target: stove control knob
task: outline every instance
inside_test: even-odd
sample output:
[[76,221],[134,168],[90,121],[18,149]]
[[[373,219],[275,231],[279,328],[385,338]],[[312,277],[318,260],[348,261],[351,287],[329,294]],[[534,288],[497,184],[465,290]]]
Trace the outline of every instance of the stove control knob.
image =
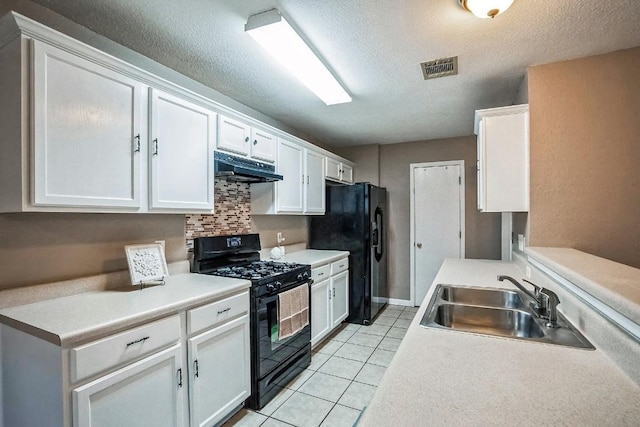
[[297,276],[297,280],[300,281],[302,281],[306,279],[305,275],[303,273],[299,273]]
[[266,290],[271,293],[271,292],[275,292],[277,289],[275,284],[267,284],[266,286]]

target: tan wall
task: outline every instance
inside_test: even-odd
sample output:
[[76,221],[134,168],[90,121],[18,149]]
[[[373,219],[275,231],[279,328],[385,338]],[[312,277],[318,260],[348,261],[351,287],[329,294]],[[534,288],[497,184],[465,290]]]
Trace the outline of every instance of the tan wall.
[[380,146],[376,144],[351,147],[339,147],[332,150],[337,154],[354,162],[356,165],[354,172],[354,182],[368,182],[374,185],[379,185],[379,179],[380,167],[379,156]]
[[261,248],[268,248],[277,246],[277,232],[282,232],[283,236],[286,240],[281,244],[286,245],[291,245],[297,243],[304,243],[308,242],[308,218],[304,216],[261,215],[252,215],[251,220],[251,232],[260,234]]
[[531,197],[530,230],[532,246],[570,247],[640,268],[640,175],[638,171],[640,156],[640,47],[597,56],[533,67],[529,71],[529,88],[531,143]]
[[409,164],[416,163],[455,160],[465,160],[465,198],[466,258],[500,259],[500,242],[501,220],[500,214],[480,213],[476,208],[476,136],[386,145],[379,146],[379,157],[374,159],[370,152],[372,146],[355,147],[350,150],[351,158],[357,162],[356,169],[373,170],[372,164],[363,164],[359,159],[375,163],[379,162],[379,184],[388,189],[389,231],[388,229],[389,249],[388,281],[391,298],[407,300],[410,298],[410,225],[410,183]]
[[184,233],[185,229],[184,215],[132,214],[82,214],[60,213],[21,213],[19,214],[0,214],[0,289],[50,282],[127,269],[124,246],[128,244],[149,243],[158,240],[166,240],[166,261],[171,262],[187,259]]

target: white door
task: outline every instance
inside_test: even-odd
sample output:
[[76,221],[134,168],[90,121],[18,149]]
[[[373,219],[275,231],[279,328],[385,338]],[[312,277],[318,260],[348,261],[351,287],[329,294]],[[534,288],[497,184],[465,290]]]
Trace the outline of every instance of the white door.
[[341,180],[347,183],[353,183],[353,169],[351,166],[341,163]]
[[464,258],[464,187],[463,182],[464,166],[462,162],[443,162],[430,164],[412,165],[413,209],[412,213],[413,237],[413,261],[414,305],[420,305],[425,297],[442,263],[445,258]]
[[332,158],[328,157],[326,159],[326,177],[330,179],[337,180],[341,180],[340,166],[340,162]]
[[72,391],[74,426],[78,427],[123,426],[133,427],[162,426],[171,427],[183,425],[183,401],[187,383],[186,373],[182,369],[182,353],[181,344],[172,347],[113,372]]
[[349,304],[349,300],[348,271],[345,271],[336,275],[331,278],[332,288],[332,292],[331,296],[332,302],[332,327],[334,328],[340,325],[340,323],[348,316]]
[[150,88],[151,104],[151,131],[149,141],[151,188],[151,208],[164,208],[198,210],[212,210],[214,206],[214,191],[213,140],[215,136],[215,113],[185,100]]
[[311,287],[311,343],[314,347],[318,341],[328,334],[331,328],[331,308],[329,298],[331,279],[327,279],[318,283],[314,283]]
[[249,153],[250,127],[249,125],[222,115],[219,115],[218,126],[218,136],[216,146],[222,150],[238,154],[245,155]]
[[277,158],[277,172],[283,176],[283,180],[276,183],[277,195],[277,213],[303,213],[303,182],[304,178],[303,169],[303,153],[304,149],[296,144],[285,140],[279,140]]
[[33,41],[33,69],[33,167],[32,171],[34,183],[33,205],[139,208],[140,204],[139,171],[141,159],[140,110],[142,103],[142,84],[108,69],[46,44]]
[[244,401],[251,394],[250,371],[250,361],[249,316],[246,315],[189,339],[188,343],[189,351],[189,370],[191,426],[209,426],[214,425]]
[[317,213],[324,214],[325,210],[325,184],[324,167],[325,156],[310,150],[306,150],[305,160],[306,164],[305,189],[305,206],[304,213]]

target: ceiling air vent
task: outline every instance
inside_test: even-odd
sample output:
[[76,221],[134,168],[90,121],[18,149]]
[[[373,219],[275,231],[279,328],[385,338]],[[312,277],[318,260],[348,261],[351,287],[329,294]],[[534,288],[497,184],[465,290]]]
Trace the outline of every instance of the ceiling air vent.
[[458,75],[458,56],[454,57],[444,58],[424,62],[420,64],[423,74],[425,80],[454,75]]

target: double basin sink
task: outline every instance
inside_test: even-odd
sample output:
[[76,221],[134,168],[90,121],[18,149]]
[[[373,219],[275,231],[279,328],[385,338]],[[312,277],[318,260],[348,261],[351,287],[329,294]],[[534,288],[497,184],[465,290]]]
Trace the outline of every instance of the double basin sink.
[[424,327],[452,330],[567,346],[589,349],[594,349],[590,342],[559,313],[556,327],[546,327],[547,321],[537,316],[530,306],[528,297],[515,290],[438,284],[420,324]]

